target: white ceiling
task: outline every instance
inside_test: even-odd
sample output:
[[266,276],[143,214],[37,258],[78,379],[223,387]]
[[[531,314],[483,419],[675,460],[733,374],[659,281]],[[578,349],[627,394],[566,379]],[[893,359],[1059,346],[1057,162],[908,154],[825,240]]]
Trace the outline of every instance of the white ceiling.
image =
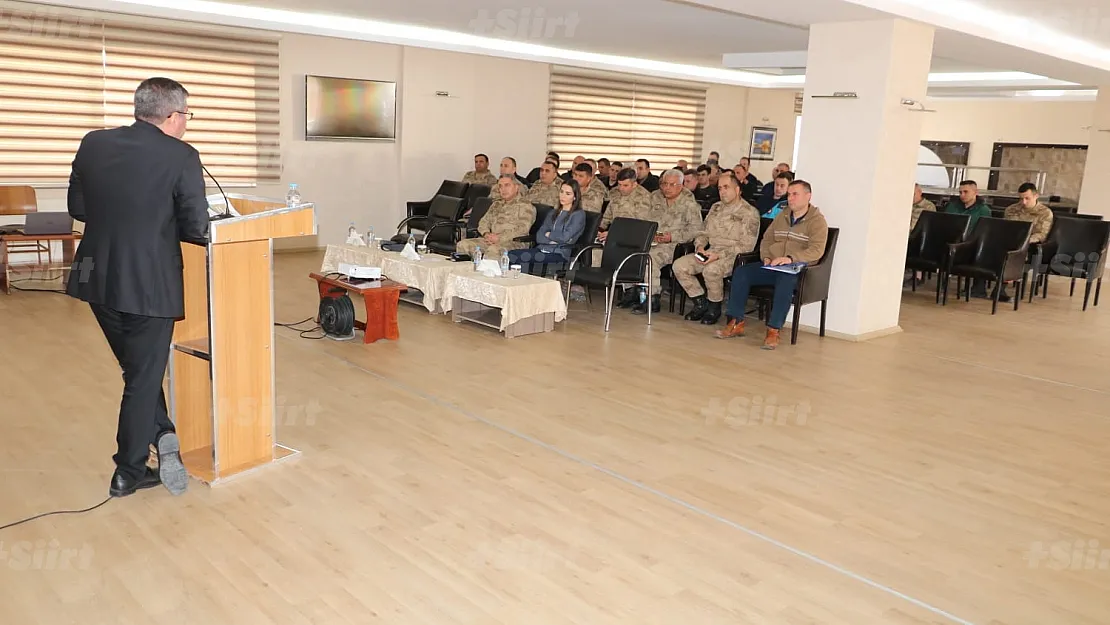
[[[725,54],[805,51],[810,24],[890,18],[894,15],[936,24],[933,72],[1024,72],[1090,87],[1110,83],[1110,53],[1106,49],[1057,52],[1060,36],[1041,36],[1041,40],[998,29],[1009,17],[978,25],[959,12],[941,10],[963,0],[528,0],[399,0],[221,0],[238,12],[212,8],[219,4],[192,0],[39,0],[43,2],[200,20],[344,36],[367,27],[341,18],[359,18],[387,24],[375,26],[377,34],[359,34],[358,38],[397,43],[411,42],[411,30],[389,24],[404,24],[453,32],[415,35],[416,41],[447,49],[482,51],[535,60],[571,59],[570,64],[599,67],[615,64],[612,59],[583,58],[600,54],[631,57],[615,65],[638,72],[743,84],[772,84],[765,79],[723,70]],[[973,0],[979,7],[1022,12],[1021,16],[1110,48],[1110,0]],[[300,12],[270,19],[237,15],[247,5],[261,11],[283,10]],[[457,34],[491,37],[512,43],[474,46],[473,41]],[[678,64],[644,71],[641,60]],[[1014,89],[1014,83],[997,87]]]
[[[423,26],[584,51],[722,68],[722,57],[729,53],[801,51],[807,47],[809,22],[837,19],[875,19],[881,13],[836,1],[807,0],[806,20],[798,20],[799,10],[781,10],[798,2],[770,1],[769,20],[688,2],[669,0],[547,0],[484,0],[474,3],[451,0],[313,0],[310,10],[304,0],[229,0],[234,3],[292,10],[308,10]],[[1007,70],[940,54],[934,59],[933,72],[996,71]],[[539,36],[517,30],[521,26],[538,25]],[[577,20],[573,29],[558,24],[550,19]],[[553,36],[547,37],[544,27],[550,24]]]

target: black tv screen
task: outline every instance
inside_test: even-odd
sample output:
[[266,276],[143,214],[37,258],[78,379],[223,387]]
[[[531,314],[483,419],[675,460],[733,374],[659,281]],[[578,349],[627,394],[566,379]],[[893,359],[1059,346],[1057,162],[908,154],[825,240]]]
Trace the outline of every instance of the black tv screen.
[[396,82],[337,78],[308,75],[305,82],[306,96],[306,139],[351,139],[392,141],[396,139]]

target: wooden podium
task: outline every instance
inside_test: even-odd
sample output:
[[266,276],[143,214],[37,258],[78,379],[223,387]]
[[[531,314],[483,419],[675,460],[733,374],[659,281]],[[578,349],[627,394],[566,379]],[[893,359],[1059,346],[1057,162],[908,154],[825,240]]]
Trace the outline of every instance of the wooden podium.
[[189,474],[210,485],[299,453],[278,443],[275,389],[273,278],[273,239],[317,234],[314,204],[287,207],[284,201],[228,193],[227,201],[239,216],[211,221],[208,246],[183,244],[185,318],[175,324],[169,367],[169,411],[180,441],[182,458]]

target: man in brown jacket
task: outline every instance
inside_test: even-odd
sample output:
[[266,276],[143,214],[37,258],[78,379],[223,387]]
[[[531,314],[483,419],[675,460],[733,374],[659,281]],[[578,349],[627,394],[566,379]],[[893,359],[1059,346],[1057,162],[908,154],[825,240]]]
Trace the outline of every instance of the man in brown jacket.
[[744,336],[744,315],[750,289],[754,284],[774,287],[773,300],[767,323],[767,331],[763,349],[776,349],[780,331],[785,322],[798,280],[798,274],[778,271],[767,267],[792,266],[799,263],[812,264],[818,262],[823,256],[827,240],[828,224],[818,208],[811,204],[812,192],[810,183],[796,179],[788,188],[787,196],[788,208],[775,217],[764,236],[760,248],[761,264],[752,263],[738,267],[733,273],[728,307],[726,328],[715,333],[719,339]]
[[[760,221],[758,211],[740,197],[740,187],[733,176],[722,174],[718,183],[721,201],[713,205],[705,220],[703,229],[694,236],[695,254],[689,254],[675,261],[672,266],[672,272],[682,287],[693,300],[694,308],[684,317],[688,320],[699,321],[710,326],[717,322],[721,315],[721,305],[724,298],[724,278],[732,271],[737,254],[752,252],[758,237]],[[704,290],[696,277],[700,274],[705,282]]]

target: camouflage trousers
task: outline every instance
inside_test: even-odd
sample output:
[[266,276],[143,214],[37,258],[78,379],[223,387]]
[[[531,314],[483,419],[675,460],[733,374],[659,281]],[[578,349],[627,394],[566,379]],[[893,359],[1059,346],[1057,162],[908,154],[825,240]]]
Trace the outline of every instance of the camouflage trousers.
[[[732,274],[734,258],[726,260],[721,259],[705,264],[698,262],[693,254],[689,254],[673,262],[672,270],[677,280],[689,296],[693,298],[699,297],[708,291],[707,297],[710,302],[722,302],[724,298],[724,279]],[[705,283],[704,290],[695,276],[701,275]]]
[[493,259],[497,260],[501,257],[502,251],[509,250],[522,249],[530,246],[527,243],[501,240],[500,244],[489,244],[482,238],[473,238],[460,240],[456,246],[456,252],[462,254],[473,256],[475,252],[476,248],[481,248],[484,258]]
[[661,289],[661,271],[664,266],[672,264],[674,257],[674,251],[678,244],[675,243],[661,243],[650,248],[650,254],[652,261],[652,272],[650,278],[651,289],[653,294],[659,294]]

